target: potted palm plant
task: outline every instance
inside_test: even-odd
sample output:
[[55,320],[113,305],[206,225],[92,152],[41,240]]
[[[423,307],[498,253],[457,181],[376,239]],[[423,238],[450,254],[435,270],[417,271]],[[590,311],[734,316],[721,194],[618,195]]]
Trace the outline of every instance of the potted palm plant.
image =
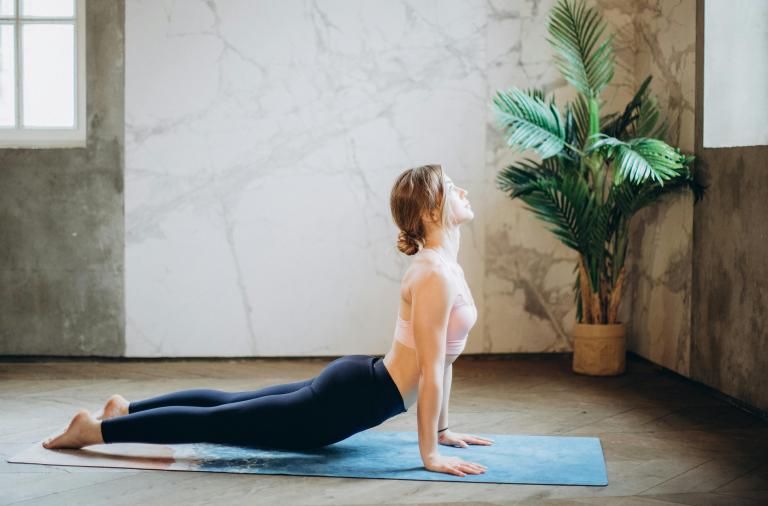
[[554,48],[556,66],[567,82],[577,89],[576,99],[566,105],[562,117],[553,97],[547,99],[543,91],[537,89],[497,91],[493,99],[493,111],[509,146],[520,151],[533,149],[542,160],[527,158],[499,171],[496,178],[497,188],[523,201],[536,217],[551,225],[549,229],[564,244],[578,253],[574,290],[577,313],[573,333],[573,372],[592,375],[615,375],[625,372],[625,322],[616,321],[626,270],[624,265],[631,219],[639,210],[656,202],[665,194],[691,188],[696,202],[703,197],[705,186],[695,179],[692,162],[695,158],[664,142],[668,124],[666,120],[659,123],[660,112],[657,101],[648,90],[652,76],[647,77],[622,112],[601,115],[601,92],[613,78],[614,60],[611,34],[599,41],[606,26],[599,12],[580,1],[559,0],[549,13],[547,42]]

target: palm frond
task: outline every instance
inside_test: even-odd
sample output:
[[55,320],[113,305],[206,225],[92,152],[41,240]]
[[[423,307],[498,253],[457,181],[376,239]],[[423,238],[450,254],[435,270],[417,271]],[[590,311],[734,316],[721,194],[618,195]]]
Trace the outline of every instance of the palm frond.
[[591,257],[596,258],[604,258],[608,252],[606,252],[605,247],[606,240],[610,237],[611,217],[612,206],[608,205],[604,205],[596,204],[589,231],[591,235],[589,241],[590,248],[589,252]]
[[595,201],[585,180],[576,174],[563,174],[559,177],[543,177],[535,180],[536,189],[520,198],[528,205],[527,209],[531,211],[537,218],[555,226],[548,229],[560,239],[562,243],[571,248],[584,254],[590,250],[591,230],[594,215]]
[[656,202],[666,195],[680,192],[686,189],[690,189],[694,196],[694,203],[703,198],[704,191],[708,186],[704,185],[693,176],[686,168],[683,177],[674,178],[662,186],[655,182],[648,182],[640,185],[629,182],[611,188],[612,201],[617,211],[621,213],[624,219],[628,220],[642,209]]
[[683,162],[684,167],[683,171],[685,182],[694,195],[694,204],[695,204],[704,197],[705,191],[710,186],[705,184],[701,177],[701,172],[697,170],[694,170],[693,163],[695,159],[695,155],[684,155],[685,158]]
[[640,137],[624,141],[601,134],[596,134],[597,140],[590,146],[589,151],[602,150],[605,157],[610,159],[615,158],[616,163],[613,184],[617,185],[622,183],[626,178],[635,183],[642,183],[650,178],[657,181],[663,186],[665,180],[670,180],[681,175],[680,169],[684,167],[683,162],[686,156],[680,154],[679,149],[672,147],[658,139]]
[[546,39],[557,52],[554,59],[557,66],[564,78],[583,94],[589,97],[597,97],[601,91],[612,79],[614,70],[614,56],[612,45],[613,34],[609,34],[599,46],[595,47],[607,25],[596,8],[587,8],[583,0],[578,3],[565,0],[559,0],[550,13],[548,27],[551,38]]
[[498,123],[500,127],[506,129],[508,137],[507,144],[511,147],[516,147],[521,150],[528,149],[535,149],[543,159],[556,155],[563,149],[565,136],[564,125],[554,101],[548,104],[536,93],[530,95],[516,88],[511,88],[505,92],[498,91],[493,100]]
[[614,137],[621,140],[628,138],[628,130],[630,125],[634,124],[638,117],[641,106],[645,101],[647,90],[652,79],[650,74],[643,82],[631,100],[626,106],[622,114],[617,116],[606,123],[601,130],[604,134]]
[[589,130],[589,109],[587,101],[584,95],[579,94],[574,101],[570,104],[573,110],[575,126],[576,136],[578,140],[576,145],[580,147],[584,146]]
[[638,115],[634,135],[640,137],[650,137],[660,139],[665,139],[668,128],[668,123],[665,118],[658,127],[654,128],[661,114],[657,100],[653,95],[649,95],[641,104],[638,110]]
[[530,87],[531,88],[526,88],[524,91],[525,94],[533,98],[540,99],[543,103],[545,100],[545,93],[543,89]]
[[539,179],[550,177],[557,178],[557,173],[544,163],[540,163],[527,157],[526,159],[503,169],[496,175],[496,188],[509,194],[512,199],[520,197],[528,194],[539,189],[538,183]]

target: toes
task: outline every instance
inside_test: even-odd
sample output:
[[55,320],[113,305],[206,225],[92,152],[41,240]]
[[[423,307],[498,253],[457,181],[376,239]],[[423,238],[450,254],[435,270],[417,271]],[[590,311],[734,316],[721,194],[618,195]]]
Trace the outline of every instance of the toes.
[[49,449],[54,448],[55,448],[57,442],[61,437],[62,436],[58,436],[56,437],[48,438],[43,444],[44,447]]

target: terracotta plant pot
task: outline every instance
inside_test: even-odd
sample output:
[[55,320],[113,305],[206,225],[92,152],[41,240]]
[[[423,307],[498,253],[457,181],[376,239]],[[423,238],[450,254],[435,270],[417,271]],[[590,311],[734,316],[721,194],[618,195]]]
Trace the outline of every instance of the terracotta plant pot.
[[625,372],[626,343],[625,345],[626,329],[624,322],[610,324],[591,324],[575,323],[572,332],[573,338],[573,361],[572,368],[575,373],[596,376],[608,376],[621,374]]

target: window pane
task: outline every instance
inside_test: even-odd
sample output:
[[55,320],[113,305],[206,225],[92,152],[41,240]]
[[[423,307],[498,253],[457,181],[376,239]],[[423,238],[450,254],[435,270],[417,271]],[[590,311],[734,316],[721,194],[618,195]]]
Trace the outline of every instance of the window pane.
[[22,93],[24,126],[47,127],[74,127],[75,120],[74,28],[74,24],[50,24],[36,23],[22,25],[22,50],[23,88]]
[[21,12],[22,16],[49,17],[70,17],[74,16],[74,0],[22,0]]
[[15,3],[14,0],[0,0],[0,15],[5,16],[13,16],[14,14]]
[[5,24],[0,26],[0,126],[15,126],[15,82],[14,75],[15,69],[14,30],[14,26]]

